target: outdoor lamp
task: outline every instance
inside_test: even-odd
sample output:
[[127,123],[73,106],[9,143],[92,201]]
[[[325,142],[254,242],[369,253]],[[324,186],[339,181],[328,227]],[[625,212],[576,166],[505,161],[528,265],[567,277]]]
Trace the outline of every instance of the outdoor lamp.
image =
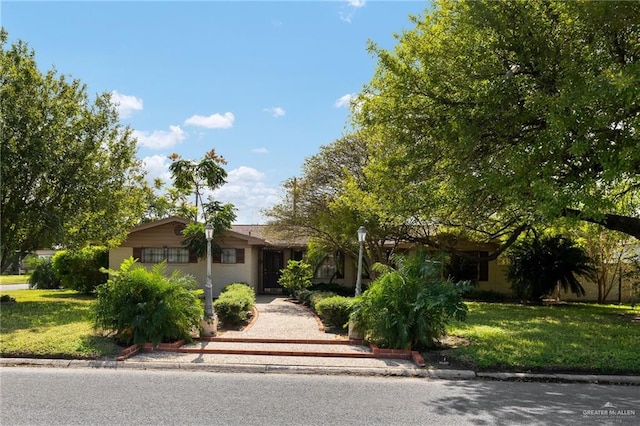
[[207,242],[207,275],[205,287],[205,318],[214,318],[215,314],[213,310],[213,297],[212,292],[211,269],[212,258],[211,251],[211,242],[213,235],[213,227],[209,222],[205,226],[205,235]]
[[367,232],[364,226],[360,226],[357,231],[358,240],[359,244],[359,252],[358,263],[357,276],[356,283],[355,296],[359,296],[361,294],[362,268],[364,243],[366,238],[366,234]]
[[207,223],[205,227],[205,234],[207,241],[211,241],[213,236],[213,230],[214,230],[213,226],[209,223]]
[[364,226],[360,226],[357,231],[358,239],[359,243],[362,243],[366,240],[366,236],[367,232]]

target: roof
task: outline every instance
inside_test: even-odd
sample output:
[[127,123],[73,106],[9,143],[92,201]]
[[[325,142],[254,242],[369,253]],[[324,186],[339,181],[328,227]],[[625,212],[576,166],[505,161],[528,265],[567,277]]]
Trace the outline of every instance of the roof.
[[300,236],[296,238],[288,239],[283,239],[270,233],[267,225],[232,225],[231,231],[241,234],[254,237],[259,238],[265,241],[266,245],[277,247],[305,247],[309,239],[305,236]]
[[[277,247],[304,247],[307,243],[307,238],[297,238],[292,241],[277,238],[269,234],[265,225],[232,225],[231,229],[225,232],[223,237],[230,237],[240,239],[246,241],[250,245],[261,245]],[[150,222],[144,223],[133,228],[129,232],[129,234],[150,229],[172,223],[180,223],[186,225],[191,221],[183,217],[173,216],[171,217]]]

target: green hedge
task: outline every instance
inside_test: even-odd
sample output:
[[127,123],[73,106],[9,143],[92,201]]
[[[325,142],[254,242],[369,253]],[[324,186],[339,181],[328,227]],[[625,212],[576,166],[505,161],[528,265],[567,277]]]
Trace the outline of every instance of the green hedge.
[[215,312],[221,322],[230,325],[238,324],[246,320],[253,309],[255,305],[255,293],[253,289],[246,284],[242,283],[234,283],[225,287],[218,298],[213,304]]
[[32,270],[32,272],[28,279],[29,287],[36,289],[58,289],[61,287],[61,283],[53,268],[53,264],[51,258],[34,258],[29,261],[29,266]]
[[344,328],[348,324],[350,315],[357,299],[353,297],[335,296],[323,298],[315,304],[315,310],[324,323],[331,326]]
[[60,280],[62,287],[84,293],[91,293],[95,291],[96,287],[107,282],[108,274],[101,272],[101,268],[108,269],[109,254],[108,247],[91,246],[76,250],[63,250],[56,253],[52,258],[54,273]]

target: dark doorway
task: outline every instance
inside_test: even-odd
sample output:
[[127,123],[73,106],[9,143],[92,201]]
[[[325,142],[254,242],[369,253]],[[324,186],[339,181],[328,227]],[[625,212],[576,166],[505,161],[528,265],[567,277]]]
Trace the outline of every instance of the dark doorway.
[[278,280],[280,277],[280,271],[284,266],[284,259],[282,251],[264,250],[263,287],[263,293],[282,293],[282,287],[278,284]]

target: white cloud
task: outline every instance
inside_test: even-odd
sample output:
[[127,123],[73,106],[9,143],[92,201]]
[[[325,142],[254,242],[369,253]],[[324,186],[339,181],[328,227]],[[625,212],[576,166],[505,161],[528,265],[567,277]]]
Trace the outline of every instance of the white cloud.
[[255,148],[251,151],[252,153],[261,154],[265,154],[269,152],[265,147],[258,147],[260,148]]
[[285,115],[287,113],[286,112],[283,108],[279,107],[273,107],[271,108],[265,108],[264,111],[271,113],[273,116],[277,118]]
[[278,187],[270,187],[264,182],[265,178],[265,174],[256,169],[250,167],[242,166],[229,172],[226,184],[212,192],[208,192],[204,195],[212,195],[215,200],[225,203],[232,203],[237,209],[237,216],[236,223],[241,224],[251,224],[264,223],[265,219],[261,213],[262,210],[269,208],[281,200],[281,195]]
[[336,101],[334,105],[337,108],[348,107],[346,108],[350,107],[351,103],[355,98],[356,94],[345,94],[337,100]]
[[147,180],[152,185],[155,178],[159,178],[163,180],[166,184],[171,182],[171,175],[169,171],[169,163],[168,159],[166,155],[155,155],[151,156],[145,157],[142,160],[143,166],[147,173]]
[[112,102],[116,105],[120,118],[126,118],[130,117],[133,111],[143,110],[143,100],[134,96],[126,95],[122,94],[115,90],[111,92],[111,98]]
[[227,112],[222,115],[217,113],[207,116],[194,115],[186,120],[185,121],[185,125],[190,125],[208,128],[223,128],[221,129],[231,128],[235,119],[234,113]]
[[349,23],[351,23],[351,19],[355,13],[357,9],[365,6],[367,0],[345,0],[346,4],[343,8],[344,9],[339,12],[339,16],[342,21]]
[[171,125],[168,131],[163,131],[157,130],[150,133],[145,131],[133,130],[133,136],[137,138],[139,145],[152,149],[163,149],[171,147],[183,141],[186,137],[186,133],[178,126]]

